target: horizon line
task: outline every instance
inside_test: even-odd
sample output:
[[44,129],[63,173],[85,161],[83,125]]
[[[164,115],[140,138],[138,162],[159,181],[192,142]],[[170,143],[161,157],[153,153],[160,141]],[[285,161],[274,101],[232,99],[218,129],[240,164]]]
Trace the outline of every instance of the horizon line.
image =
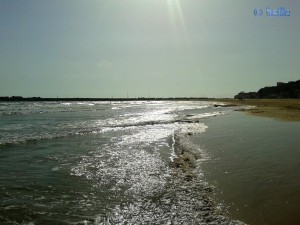
[[[114,98],[114,97],[109,98],[97,97],[46,97],[32,97],[12,96],[11,97],[5,96],[0,96],[0,101],[132,101],[137,100],[135,101],[150,100],[200,100],[217,99],[213,97],[136,97],[132,98],[118,97]],[[229,98],[222,98],[225,99],[231,99]]]

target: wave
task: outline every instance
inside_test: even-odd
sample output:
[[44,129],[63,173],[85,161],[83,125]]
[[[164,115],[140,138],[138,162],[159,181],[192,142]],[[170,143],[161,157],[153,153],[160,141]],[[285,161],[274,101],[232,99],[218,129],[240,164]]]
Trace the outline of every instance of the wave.
[[47,102],[42,104],[33,102],[25,102],[21,103],[0,104],[0,116],[26,116],[38,114],[49,114],[65,112],[69,113],[72,112],[82,112],[97,111],[111,109],[111,105],[109,103],[105,102],[69,102],[65,103],[55,102]]
[[58,134],[52,133],[54,134],[44,134],[35,136],[25,137],[18,137],[12,138],[8,140],[4,139],[0,141],[0,147],[3,146],[13,146],[23,144],[27,144],[34,143],[39,141],[56,139],[57,138],[61,138],[73,135],[75,135],[71,133],[67,134]]
[[[107,119],[100,122],[79,123],[69,127],[69,131],[66,126],[62,126],[62,128],[67,130],[57,130],[57,127],[52,131],[44,133],[32,134],[25,133],[26,136],[21,136],[22,134],[10,137],[4,137],[0,139],[0,146],[16,145],[36,142],[38,141],[49,140],[66,137],[68,136],[83,135],[98,134],[108,132],[112,132],[117,131],[123,129],[130,129],[138,127],[153,126],[161,125],[182,124],[195,124],[200,123],[201,119],[223,115],[225,112],[216,112],[212,113],[207,113],[196,115],[190,115],[182,116],[179,118],[173,118],[165,120],[134,121],[126,119],[123,120]],[[189,133],[195,133],[199,128],[191,126],[181,126],[182,131]]]
[[[205,156],[201,149],[190,141],[188,134],[177,131],[172,135],[172,147],[176,154],[176,158],[169,168],[168,173],[168,179],[164,180],[162,189],[158,191],[147,193],[147,197],[137,198],[133,201],[116,206],[111,213],[104,216],[96,216],[94,223],[98,225],[119,224],[123,223],[127,224],[218,224],[245,225],[245,223],[236,220],[232,220],[225,215],[223,208],[210,197],[213,195],[214,188],[209,185],[203,178],[203,174],[200,167],[198,160]],[[158,174],[165,173],[165,171],[155,172]]]
[[39,114],[62,113],[72,113],[77,112],[75,113],[82,112],[87,112],[100,111],[110,109],[108,108],[87,108],[83,109],[79,109],[81,110],[75,109],[59,109],[43,110],[39,110],[33,111],[35,110],[28,111],[24,110],[20,111],[10,111],[0,112],[0,116],[6,117],[21,116],[27,116]]

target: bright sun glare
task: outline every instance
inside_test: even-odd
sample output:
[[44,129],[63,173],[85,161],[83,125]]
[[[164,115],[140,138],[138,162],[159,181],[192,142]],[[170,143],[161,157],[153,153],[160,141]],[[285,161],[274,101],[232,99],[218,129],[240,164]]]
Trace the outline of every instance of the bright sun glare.
[[185,23],[182,7],[180,1],[181,0],[167,0],[168,9],[169,13],[169,17],[172,28],[175,30],[179,28],[180,29],[184,32],[184,35],[187,43],[189,43],[189,39],[188,34]]

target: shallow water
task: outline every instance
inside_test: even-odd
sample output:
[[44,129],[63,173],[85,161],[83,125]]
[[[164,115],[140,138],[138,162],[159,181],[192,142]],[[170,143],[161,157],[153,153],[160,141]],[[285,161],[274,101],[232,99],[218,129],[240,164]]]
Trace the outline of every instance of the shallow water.
[[[269,213],[276,209],[276,205],[284,199],[294,207],[285,211],[291,215],[297,208],[299,192],[298,180],[295,176],[299,173],[298,150],[289,148],[283,153],[280,149],[266,151],[266,147],[274,149],[278,146],[300,146],[296,137],[299,133],[299,124],[276,122],[270,120],[247,116],[234,112],[234,108],[214,107],[214,103],[204,102],[175,102],[171,101],[157,102],[130,102],[32,102],[0,103],[0,213],[1,224],[24,224],[28,225],[59,224],[244,224],[236,219],[252,224],[269,221],[268,214],[258,208],[268,195]],[[271,189],[286,185],[288,179],[294,179],[294,184],[290,183],[277,194],[269,195]],[[268,132],[274,134],[267,143],[265,137]],[[277,213],[279,218],[285,221],[289,216]],[[264,180],[272,175],[272,183]],[[285,142],[275,142],[280,136]],[[263,178],[261,171],[269,171]],[[183,161],[176,161],[181,154]],[[246,208],[244,201],[249,201]],[[262,216],[256,216],[262,211]],[[255,195],[256,199],[250,196]]]
[[209,154],[210,160],[203,163],[202,167],[206,175],[206,179],[217,187],[215,198],[217,201],[222,202],[228,206],[229,214],[250,224],[270,224],[274,225],[278,224],[300,224],[300,152],[299,148],[300,144],[300,123],[292,122],[284,122],[266,118],[247,116],[237,113],[232,113],[226,116],[226,120],[219,118],[215,118],[205,122],[208,127],[205,133],[201,133],[200,141],[202,146]]
[[177,152],[181,152],[185,148],[192,153],[202,155],[201,149],[193,145],[188,134],[204,133],[207,127],[201,120],[214,116],[221,116],[227,113],[230,109],[215,108],[212,103],[200,102],[70,102],[66,103],[54,102],[42,103],[28,102],[26,103],[1,103],[0,108],[1,121],[0,154],[0,167],[1,173],[0,194],[1,198],[0,215],[1,224],[151,224],[207,224],[212,222],[220,224],[239,223],[225,217],[219,206],[210,199],[210,187],[203,179],[201,168],[195,164],[192,170],[198,173],[193,179],[187,179],[183,170],[172,165]]

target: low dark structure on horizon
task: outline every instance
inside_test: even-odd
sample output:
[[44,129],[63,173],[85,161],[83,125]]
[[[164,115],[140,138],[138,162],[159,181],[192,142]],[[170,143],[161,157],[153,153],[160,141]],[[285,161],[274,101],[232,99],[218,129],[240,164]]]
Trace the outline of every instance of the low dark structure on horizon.
[[1,97],[0,95],[0,101],[12,102],[17,101],[68,101],[192,101],[213,99],[214,98],[200,97],[178,97],[158,98],[146,98],[142,97],[136,98],[52,98],[32,97],[12,96],[11,97],[5,96]]
[[277,82],[277,86],[266,87],[262,88],[257,92],[241,92],[234,96],[235,99],[241,99],[239,100],[246,99],[274,99],[283,99],[288,98],[299,99],[300,97],[300,80],[296,80],[298,81],[291,81],[287,83],[279,82]]

